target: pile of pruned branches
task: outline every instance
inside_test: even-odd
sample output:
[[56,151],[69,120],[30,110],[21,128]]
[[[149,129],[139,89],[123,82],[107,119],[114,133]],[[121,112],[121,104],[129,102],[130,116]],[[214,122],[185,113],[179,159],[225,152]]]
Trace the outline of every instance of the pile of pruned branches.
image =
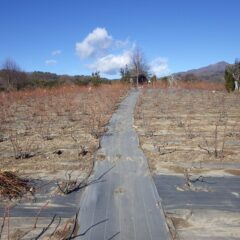
[[7,171],[3,171],[5,172],[0,172],[0,197],[5,198],[12,199],[17,198],[21,198],[24,194],[28,193],[28,192],[32,194],[34,190],[34,189],[31,185],[29,180],[27,179],[21,178],[15,174],[11,172]]

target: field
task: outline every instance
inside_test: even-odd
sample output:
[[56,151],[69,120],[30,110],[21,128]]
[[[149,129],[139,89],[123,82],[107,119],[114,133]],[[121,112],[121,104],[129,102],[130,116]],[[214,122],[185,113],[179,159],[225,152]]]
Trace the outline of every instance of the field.
[[149,159],[152,172],[166,171],[168,173],[183,173],[187,168],[198,173],[209,171],[209,167],[203,168],[208,163],[214,163],[215,166],[213,171],[221,171],[224,165],[230,166],[226,169],[224,166],[224,171],[228,174],[232,174],[236,175],[240,174],[237,170],[231,169],[230,165],[234,163],[239,163],[240,130],[239,94],[231,94],[221,91],[207,91],[179,89],[146,89],[143,93],[138,103],[135,114],[137,129],[140,136],[140,141]]
[[[95,204],[98,211],[101,207],[99,201],[108,209],[106,197],[110,195],[115,203],[116,190],[111,194],[111,190],[102,190],[109,185],[106,179],[111,179],[111,184],[118,179],[118,173],[127,183],[128,191],[121,192],[120,196],[130,196],[137,189],[142,191],[142,185],[132,189],[130,182],[135,174],[143,180],[147,177],[136,173],[136,167],[121,172],[115,165],[108,170],[113,174],[102,173],[102,164],[109,164],[108,159],[118,159],[115,164],[127,163],[142,167],[142,159],[138,159],[137,150],[139,152],[137,135],[126,138],[127,134],[134,134],[132,127],[137,131],[141,148],[148,160],[147,171],[149,166],[160,197],[169,229],[174,240],[206,239],[236,239],[239,235],[240,218],[239,189],[240,161],[240,114],[239,107],[240,95],[236,93],[227,93],[220,84],[184,83],[171,86],[165,83],[141,87],[140,92],[133,90],[128,92],[129,86],[120,84],[102,85],[98,87],[78,87],[69,85],[48,89],[39,89],[0,93],[0,177],[0,239],[23,239],[28,238],[43,239],[67,239],[79,232],[78,215],[74,216],[80,209],[81,190],[95,182],[94,188],[87,188],[89,192],[97,189],[97,195],[93,194],[93,201],[87,202],[89,209]],[[120,103],[129,92],[128,104],[124,101],[111,124],[107,128],[107,123]],[[110,151],[111,155],[99,154],[103,151]],[[132,125],[133,115],[132,110],[135,106],[133,127]],[[144,190],[142,197],[149,197]],[[97,176],[106,177],[101,181]],[[101,160],[95,166],[95,160]],[[123,157],[125,151],[127,158]],[[124,209],[129,213],[129,208]]]
[[39,174],[45,172],[45,176],[59,176],[57,171],[74,170],[77,165],[82,164],[83,171],[87,166],[92,154],[98,146],[99,139],[105,130],[104,128],[121,97],[126,93],[126,89],[114,84],[113,86],[103,86],[98,88],[74,87],[68,86],[50,90],[38,89],[31,91],[26,91],[10,93],[2,93],[0,96],[1,105],[0,146],[1,152],[0,156],[1,160],[0,164],[2,171],[18,171],[25,174],[33,172],[35,177]]
[[[178,239],[202,239],[201,237],[224,237],[229,238],[238,236],[240,222],[238,205],[239,191],[238,184],[240,172],[240,113],[239,109],[240,95],[236,93],[230,94],[222,90],[216,91],[213,86],[209,89],[201,85],[198,90],[184,87],[186,86],[167,88],[157,87],[143,89],[135,111],[135,127],[139,135],[141,146],[149,161],[149,165],[152,172],[166,211],[166,215],[174,226],[175,230],[173,235]],[[220,205],[223,211],[219,211]],[[210,184],[211,180],[214,184]]]
[[[0,202],[2,207],[6,206],[10,206],[10,215],[13,210],[17,202],[24,204],[28,202],[34,207],[38,209],[42,208],[48,201],[53,202],[47,204],[49,209],[54,204],[53,197],[64,195],[73,190],[81,183],[86,180],[92,170],[94,162],[93,155],[99,147],[102,134],[107,130],[106,125],[108,121],[121,99],[126,95],[128,87],[120,84],[114,84],[110,85],[102,85],[98,87],[79,87],[70,85],[49,89],[40,89],[0,93],[0,159],[1,179],[5,180],[0,185]],[[11,173],[30,183],[35,188],[20,188],[12,175],[7,183],[6,173]],[[14,232],[13,226],[10,234]],[[13,185],[6,185],[10,182]],[[21,229],[25,227],[22,224]]]

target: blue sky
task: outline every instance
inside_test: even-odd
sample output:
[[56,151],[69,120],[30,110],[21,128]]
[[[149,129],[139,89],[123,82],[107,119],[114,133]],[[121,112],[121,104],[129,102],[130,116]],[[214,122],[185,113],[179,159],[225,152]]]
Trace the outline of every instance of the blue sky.
[[236,57],[240,57],[240,16],[240,0],[124,0],[0,0],[0,27],[1,31],[0,40],[0,64],[7,58],[13,58],[23,70],[28,71],[40,70],[64,74],[89,74],[95,70],[99,70],[105,76],[112,78],[116,76],[119,67],[129,62],[129,57],[132,50],[136,45],[140,47],[150,65],[152,71],[160,76],[169,72],[177,72],[200,67],[223,60],[232,63]]

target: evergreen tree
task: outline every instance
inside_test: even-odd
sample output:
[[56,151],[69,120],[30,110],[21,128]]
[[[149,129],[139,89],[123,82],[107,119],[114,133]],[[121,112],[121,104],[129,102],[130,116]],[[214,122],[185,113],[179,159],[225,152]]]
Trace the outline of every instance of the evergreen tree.
[[235,63],[231,65],[228,65],[225,70],[225,86],[228,92],[236,90],[239,90],[240,80],[240,63],[239,59],[236,59]]
[[225,86],[227,91],[229,92],[234,91],[234,79],[231,73],[228,68],[226,68],[224,77],[225,79]]

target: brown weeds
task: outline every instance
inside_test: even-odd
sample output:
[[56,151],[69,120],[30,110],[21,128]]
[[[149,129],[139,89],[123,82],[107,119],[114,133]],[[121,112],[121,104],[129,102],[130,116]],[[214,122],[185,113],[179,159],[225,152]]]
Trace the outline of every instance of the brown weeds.
[[15,198],[19,198],[21,197],[28,192],[32,193],[34,192],[34,188],[31,185],[29,181],[29,180],[22,178],[19,177],[15,174],[11,172],[0,172],[0,196],[4,198],[12,199]]

